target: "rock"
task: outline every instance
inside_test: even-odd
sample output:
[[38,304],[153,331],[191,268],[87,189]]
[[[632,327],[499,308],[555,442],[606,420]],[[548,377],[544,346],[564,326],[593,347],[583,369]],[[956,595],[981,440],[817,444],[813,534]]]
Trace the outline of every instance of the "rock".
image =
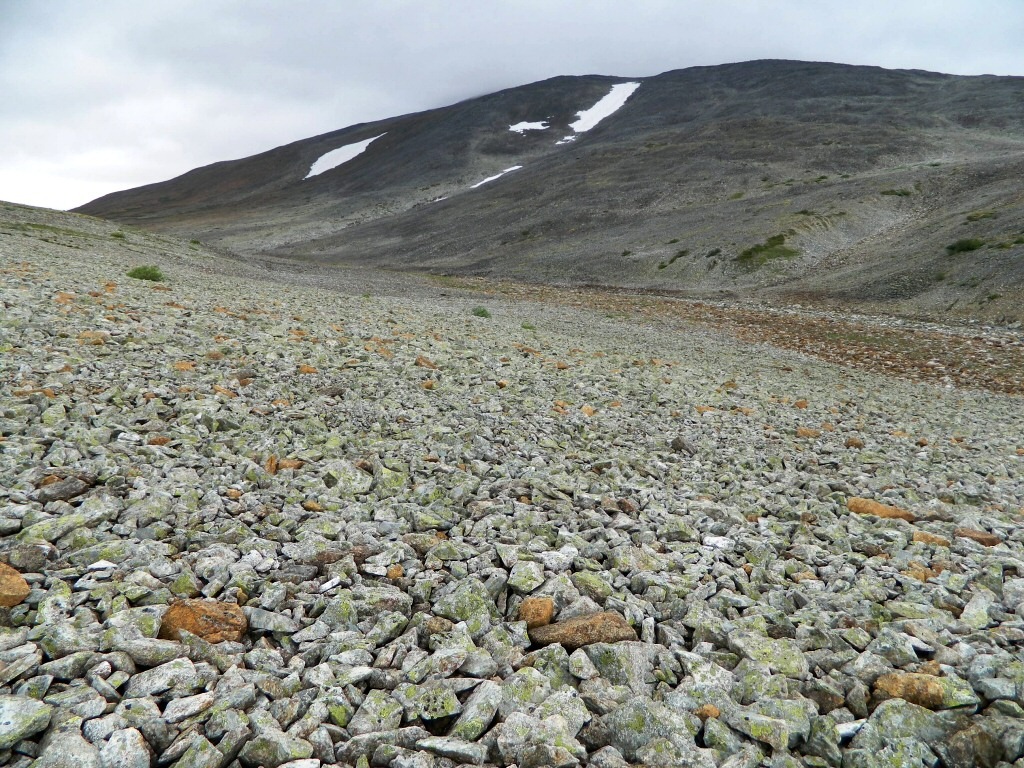
[[0,695],[0,750],[10,749],[14,744],[47,728],[50,722],[53,707],[49,705],[25,696],[9,695]]
[[601,728],[607,733],[608,743],[620,751],[627,761],[637,761],[638,751],[656,739],[667,739],[686,753],[697,753],[697,747],[694,739],[700,728],[700,721],[694,716],[677,712],[648,698],[635,697],[600,719]]
[[722,714],[722,720],[732,728],[758,741],[769,745],[776,750],[784,750],[788,748],[790,740],[790,730],[786,721],[761,714],[745,708],[735,707],[726,707]]
[[996,738],[980,724],[975,723],[955,733],[942,743],[936,744],[935,749],[943,759],[944,765],[950,768],[995,768],[1002,758],[1003,752],[1002,746]]
[[636,631],[618,614],[612,611],[574,618],[569,620],[535,628],[529,631],[531,641],[539,645],[560,644],[569,651],[595,643],[610,643],[637,639]]
[[48,740],[39,757],[33,764],[34,768],[101,768],[101,763],[99,750],[83,738],[81,734],[75,731],[68,730],[55,732]]
[[30,588],[28,584],[18,571],[6,564],[0,562],[0,606],[8,608],[18,605],[23,602],[30,592]]
[[519,620],[526,622],[528,629],[533,629],[550,624],[554,613],[554,601],[548,597],[528,598],[523,599],[519,609]]
[[100,749],[100,761],[103,768],[149,768],[153,756],[152,751],[140,732],[134,728],[124,728],[111,733],[107,741]]
[[487,759],[487,747],[482,744],[474,743],[451,737],[426,737],[417,741],[415,745],[417,749],[425,750],[448,759],[471,765],[483,765]]
[[585,646],[585,651],[601,677],[614,685],[624,685],[638,695],[649,695],[654,683],[653,668],[652,646],[638,641],[623,641],[616,643],[596,643]]
[[898,698],[931,710],[948,709],[977,706],[980,700],[967,682],[956,678],[934,676],[916,673],[896,672],[880,676],[874,683],[875,690],[891,698]]
[[36,491],[31,497],[36,501],[43,504],[58,500],[68,500],[79,496],[89,489],[94,484],[95,480],[91,478],[83,478],[72,475],[43,486]]
[[729,648],[741,656],[767,664],[771,671],[792,678],[802,679],[809,675],[809,662],[795,642],[785,638],[774,639],[756,632],[739,631],[731,633],[728,637]]
[[463,711],[450,731],[449,736],[470,741],[475,741],[489,728],[497,713],[502,697],[502,686],[490,680],[485,680],[479,684],[463,707]]
[[360,735],[396,729],[402,721],[403,708],[401,703],[390,696],[388,692],[380,690],[371,690],[347,726],[350,733],[354,735]]
[[268,768],[276,768],[291,761],[309,758],[313,753],[313,746],[307,741],[270,729],[257,734],[247,741],[239,753],[239,758],[243,764],[255,766],[264,766]]
[[519,561],[512,566],[509,576],[508,586],[519,594],[528,594],[543,584],[545,580],[543,566],[540,562],[530,561]]
[[898,507],[886,505],[869,499],[858,497],[851,497],[847,502],[847,507],[856,514],[873,515],[881,518],[900,519],[913,523],[916,519],[915,515],[909,511]]
[[993,547],[1002,543],[1002,539],[994,534],[984,531],[967,528],[956,528],[953,536],[970,539],[986,547]]
[[243,638],[248,626],[245,615],[241,607],[235,604],[201,599],[188,599],[173,602],[163,617],[158,636],[165,640],[181,641],[180,630],[185,630],[210,643],[237,642]]

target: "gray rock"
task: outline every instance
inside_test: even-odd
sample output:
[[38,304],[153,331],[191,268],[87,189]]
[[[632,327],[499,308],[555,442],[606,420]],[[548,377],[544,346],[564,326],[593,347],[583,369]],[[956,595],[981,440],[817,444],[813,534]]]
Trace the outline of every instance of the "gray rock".
[[459,717],[449,732],[450,736],[468,741],[475,741],[489,728],[495,717],[502,699],[503,689],[501,685],[489,680],[484,680],[476,688],[466,702]]
[[48,727],[53,710],[52,706],[24,696],[2,695],[0,699],[0,749],[8,749],[21,740],[32,736]]
[[152,751],[140,732],[134,728],[123,728],[111,733],[108,740],[100,749],[100,761],[102,768],[149,768],[153,756]]
[[245,743],[239,754],[239,759],[245,764],[275,768],[291,761],[308,758],[313,754],[313,747],[308,741],[290,736],[280,731],[267,730],[255,735]]
[[367,695],[347,726],[350,733],[354,735],[360,735],[396,729],[402,720],[403,706],[399,701],[391,697],[386,691],[376,690],[371,690]]

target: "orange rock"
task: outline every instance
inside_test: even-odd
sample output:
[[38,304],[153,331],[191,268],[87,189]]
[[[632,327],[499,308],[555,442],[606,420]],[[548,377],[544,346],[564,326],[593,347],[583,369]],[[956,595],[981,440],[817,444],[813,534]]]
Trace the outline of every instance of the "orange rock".
[[420,355],[416,358],[414,365],[432,370],[437,370],[438,366],[433,362],[429,359],[424,356]]
[[153,436],[147,441],[149,445],[161,446],[167,444],[171,442],[171,438],[166,436]]
[[302,508],[308,511],[315,512],[323,511],[324,507],[314,500],[307,500],[301,503]]
[[943,537],[923,531],[915,531],[913,535],[913,542],[923,543],[946,547],[949,547],[951,542],[947,539]]
[[389,566],[386,573],[387,578],[391,580],[396,580],[400,578],[404,575],[404,568],[399,564],[394,564]]
[[243,493],[240,489],[229,488],[226,492],[227,497],[234,500],[240,499]]
[[431,379],[427,379],[420,384],[423,389],[428,391],[436,389],[436,382]]
[[0,563],[0,606],[7,608],[15,606],[24,601],[29,594],[30,588],[27,582],[17,570],[3,563]]
[[303,365],[299,365],[297,369],[299,374],[313,374],[318,372],[318,369],[312,366],[305,364],[301,364]]
[[712,704],[704,704],[693,712],[702,722],[710,718],[715,719],[719,718],[721,713],[718,707]]
[[270,455],[264,464],[264,469],[270,474],[276,474],[279,466],[278,459],[276,455]]
[[190,599],[173,602],[162,620],[159,635],[162,639],[180,641],[179,631],[184,630],[190,632],[211,643],[217,643],[225,641],[240,641],[247,629],[247,622],[241,607],[235,604],[203,599]]
[[583,405],[580,410],[583,414],[588,417],[592,417],[596,413],[596,409],[589,405]]
[[943,684],[943,678],[926,674],[897,672],[883,675],[875,681],[875,690],[893,698],[899,698],[922,707],[934,710],[948,708],[948,691],[947,686]]
[[214,385],[213,389],[215,393],[223,395],[229,398],[233,398],[237,397],[237,393],[227,388],[218,385]]
[[696,407],[698,414],[702,414],[716,410],[713,406],[700,405]]
[[297,459],[282,459],[278,461],[278,470],[289,469],[299,469],[303,467],[305,462]]
[[190,361],[178,361],[173,364],[173,368],[178,371],[192,371],[195,367],[195,363]]
[[971,539],[984,546],[988,547],[992,547],[1001,543],[1002,539],[995,535],[988,532],[965,528],[958,528],[954,530],[954,536]]
[[794,402],[794,407],[798,409],[806,409],[808,406],[808,401],[805,399],[799,399]]
[[924,582],[931,578],[937,577],[942,571],[936,570],[916,561],[911,561],[906,570],[902,572],[903,574]]
[[790,578],[794,581],[798,583],[807,580],[818,580],[817,575],[809,571],[799,572],[791,575]]
[[554,604],[552,599],[548,597],[540,597],[534,598],[528,597],[523,600],[519,608],[518,615],[519,620],[526,621],[528,629],[532,629],[550,624],[554,614]]
[[855,437],[848,437],[845,442],[845,447],[859,449],[863,449],[865,444],[863,440],[859,438]]
[[868,514],[883,518],[900,519],[910,522],[914,522],[916,518],[910,511],[897,507],[886,505],[869,499],[857,497],[853,497],[848,500],[847,505],[850,511],[859,514]]
[[562,622],[537,627],[528,631],[532,641],[539,645],[561,644],[565,649],[571,651],[592,643],[609,643],[621,641],[634,641],[638,638],[635,631],[619,614],[611,612],[604,612],[585,616],[576,617]]
[[509,385],[509,381],[504,379],[502,379],[496,382],[497,386],[499,389],[503,389],[507,387]]
[[815,438],[820,436],[820,431],[815,429],[804,427],[798,427],[796,433],[797,437],[806,438]]

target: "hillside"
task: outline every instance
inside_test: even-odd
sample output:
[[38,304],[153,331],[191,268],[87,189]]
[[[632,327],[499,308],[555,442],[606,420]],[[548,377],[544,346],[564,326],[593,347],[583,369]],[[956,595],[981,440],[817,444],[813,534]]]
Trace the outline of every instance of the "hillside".
[[[827,301],[904,313],[949,314],[1007,322],[1024,318],[1024,78],[958,76],[822,63],[759,61],[674,71],[647,78],[560,77],[426,112],[343,129],[246,158],[209,165],[168,181],[106,196],[79,210],[157,231],[192,237],[235,253],[564,284],[618,286],[695,296],[755,296],[770,300]],[[584,133],[571,128],[578,115],[627,82],[640,84],[624,104]],[[375,138],[355,159],[306,179],[312,164],[331,150]],[[509,129],[522,123],[548,127]]]

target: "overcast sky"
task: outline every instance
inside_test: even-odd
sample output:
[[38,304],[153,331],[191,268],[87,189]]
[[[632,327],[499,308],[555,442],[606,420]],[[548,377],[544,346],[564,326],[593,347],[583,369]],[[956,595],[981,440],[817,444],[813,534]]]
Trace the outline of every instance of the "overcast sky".
[[1024,75],[1024,0],[482,0],[0,0],[0,200],[67,209],[109,192],[167,179],[200,165],[240,157],[356,123],[445,105],[462,99],[562,74],[653,75],[671,69],[765,58],[831,61],[966,74]]

